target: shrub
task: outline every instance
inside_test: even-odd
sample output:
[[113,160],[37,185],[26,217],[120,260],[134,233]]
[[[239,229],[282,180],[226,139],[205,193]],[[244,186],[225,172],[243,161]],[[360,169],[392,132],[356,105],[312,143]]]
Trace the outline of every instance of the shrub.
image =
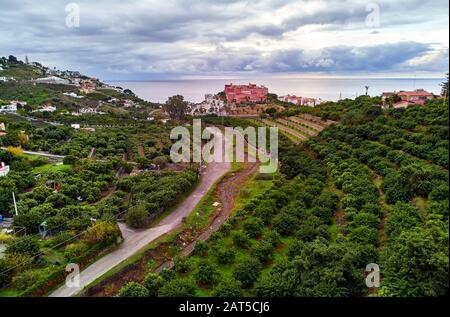
[[233,248],[228,248],[224,246],[217,248],[214,252],[215,257],[217,262],[220,264],[224,265],[231,264],[233,263],[235,258],[236,252]]
[[376,216],[372,214],[368,213],[360,213],[356,215],[355,216],[353,220],[352,226],[357,226],[355,227],[362,226],[366,226],[374,228],[376,228],[380,221],[380,219]]
[[269,261],[272,257],[273,253],[273,245],[269,242],[263,240],[254,245],[254,246],[251,253],[256,258],[262,263]]
[[112,222],[104,221],[98,221],[96,224],[88,229],[84,236],[84,240],[88,246],[92,246],[98,244],[104,246],[110,245],[116,243],[118,238],[122,236],[119,228],[117,224]]
[[13,242],[14,243],[9,244],[5,252],[5,253],[10,254],[16,253],[17,254],[24,254],[32,256],[36,255],[39,251],[39,245],[36,237],[34,236],[26,236],[18,238]]
[[242,188],[240,191],[240,196],[244,198],[246,198],[250,197],[251,191],[247,188]]
[[77,242],[79,243],[75,243],[67,245],[64,251],[64,256],[67,260],[71,261],[76,260],[88,252],[89,248],[84,242]]
[[141,228],[147,225],[147,221],[150,214],[146,211],[144,206],[135,206],[130,209],[126,214],[126,221],[127,225],[133,228]]
[[265,240],[269,241],[272,245],[274,248],[278,246],[281,242],[281,237],[279,233],[271,230],[266,234],[263,236]]
[[167,282],[172,280],[176,278],[176,273],[174,271],[167,268],[164,268],[160,273],[159,275]]
[[299,221],[296,217],[285,212],[282,212],[273,218],[273,228],[279,233],[283,236],[288,236],[292,234],[298,229],[299,225]]
[[240,297],[242,294],[241,283],[235,280],[236,279],[225,279],[220,282],[214,289],[212,293],[212,296],[217,297]]
[[228,223],[223,223],[225,224],[222,224],[219,230],[222,234],[226,235],[230,234],[229,233],[232,229],[232,225]]
[[252,218],[247,220],[243,223],[243,229],[244,231],[249,237],[254,238],[258,237],[261,233],[263,229],[263,223],[261,219],[256,218]]
[[163,286],[161,288],[159,292],[159,297],[194,297],[197,291],[197,287],[192,279],[181,278],[177,278],[170,281]]
[[220,274],[216,266],[208,261],[204,260],[199,263],[197,268],[194,274],[194,277],[197,282],[204,285],[209,285],[214,284],[217,280]]
[[192,266],[192,262],[191,262],[190,258],[186,257],[176,257],[174,260],[174,270],[179,273],[186,273],[190,271]]
[[42,273],[37,270],[28,270],[18,274],[14,279],[14,283],[13,285],[14,289],[18,290],[19,291],[24,291],[31,286],[38,282],[42,277]]
[[154,297],[158,296],[159,291],[162,286],[167,282],[163,277],[157,274],[153,273],[149,273],[145,278],[143,283],[144,287],[148,290],[149,294],[149,296]]
[[11,271],[6,271],[10,268],[9,267],[6,262],[2,259],[0,259],[0,289],[10,283],[11,279]]
[[142,285],[135,282],[129,282],[129,283],[122,287],[119,292],[119,296],[122,297],[148,297],[149,295],[149,291],[143,286]]
[[73,165],[77,163],[78,159],[76,156],[71,155],[67,155],[63,160],[63,164],[69,165]]
[[373,244],[373,245],[377,244],[377,230],[378,229],[365,226],[361,226],[351,230],[350,234],[350,238],[351,240],[361,244]]
[[195,245],[194,248],[194,254],[203,257],[207,255],[208,249],[209,249],[207,244],[204,241],[198,240]]
[[238,232],[233,233],[232,238],[234,245],[240,248],[246,249],[247,248],[251,245],[251,242],[247,234],[241,231],[236,231]]
[[54,236],[50,241],[51,246],[54,247],[60,248],[65,246],[68,242],[69,243],[74,236],[74,235],[67,231],[63,231],[65,232],[61,232]]
[[238,263],[233,272],[233,277],[242,283],[243,287],[250,287],[256,282],[259,277],[261,270],[261,266],[258,260],[252,258],[248,258],[243,260]]
[[14,253],[10,253],[12,254],[7,254],[3,260],[7,266],[7,267],[12,270],[9,272],[13,272],[18,273],[27,270],[32,267],[33,261],[34,260],[33,256],[26,254]]

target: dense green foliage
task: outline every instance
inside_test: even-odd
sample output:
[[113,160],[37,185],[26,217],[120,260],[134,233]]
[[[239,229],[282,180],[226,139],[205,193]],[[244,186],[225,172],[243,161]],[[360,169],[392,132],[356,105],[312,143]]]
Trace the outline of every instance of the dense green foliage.
[[[207,243],[198,242],[189,261],[189,269],[175,269],[176,278],[193,284],[185,275],[195,277],[197,292],[215,296],[265,296],[270,297],[293,296],[445,296],[448,292],[448,236],[448,106],[439,101],[428,103],[425,107],[414,106],[403,109],[381,109],[379,99],[362,96],[353,101],[349,100],[326,104],[310,111],[325,118],[341,119],[340,124],[329,126],[316,137],[299,146],[290,145],[285,138],[281,136],[280,153],[281,172],[271,189],[234,212],[232,217]],[[365,269],[370,262],[380,266],[382,280],[380,289],[369,290],[365,283]],[[212,123],[246,127],[245,120],[233,118],[210,118],[205,119]],[[200,278],[199,272],[204,272],[207,281]]]

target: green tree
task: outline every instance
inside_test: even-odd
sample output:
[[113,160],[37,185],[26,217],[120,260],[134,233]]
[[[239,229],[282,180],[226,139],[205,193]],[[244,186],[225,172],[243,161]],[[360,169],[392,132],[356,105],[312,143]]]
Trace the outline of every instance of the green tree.
[[430,228],[423,229],[417,228],[403,232],[392,242],[388,246],[382,254],[381,269],[384,277],[382,287],[380,293],[385,296],[445,296],[448,294],[449,280],[448,239],[449,235],[448,224],[440,222],[429,223]]
[[240,261],[236,266],[233,272],[233,277],[242,283],[243,287],[251,287],[258,279],[260,275],[261,271],[261,266],[258,260],[251,257],[249,257]]
[[198,265],[196,270],[194,273],[194,277],[195,279],[199,284],[208,285],[214,284],[218,279],[220,275],[220,274],[216,266],[208,261],[209,260],[202,260]]
[[24,254],[34,256],[38,253],[40,249],[37,237],[33,236],[23,236],[25,237],[20,237],[14,240],[14,242],[8,245],[6,251],[4,251],[8,254],[15,254],[13,253]]
[[223,279],[214,289],[212,293],[212,296],[217,297],[240,297],[242,294],[241,283],[231,278],[226,278],[228,279]]
[[149,295],[149,291],[143,286],[142,285],[135,282],[129,282],[119,290],[119,297],[148,297]]
[[197,287],[192,279],[186,278],[176,278],[166,283],[164,286],[162,286],[159,292],[158,296],[163,297],[194,297],[197,292]]
[[131,208],[130,208],[126,214],[126,221],[127,225],[133,228],[142,228],[146,226],[149,215],[149,214],[143,205],[139,205]]
[[185,115],[187,110],[188,104],[185,100],[184,102],[184,97],[180,95],[176,95],[176,96],[169,97],[169,99],[168,99],[163,107],[164,111],[167,112],[171,119],[174,119],[179,120],[183,119]]
[[162,286],[167,282],[162,276],[154,273],[149,273],[145,278],[143,284],[148,291],[149,292],[149,296],[154,297],[158,296],[159,291]]

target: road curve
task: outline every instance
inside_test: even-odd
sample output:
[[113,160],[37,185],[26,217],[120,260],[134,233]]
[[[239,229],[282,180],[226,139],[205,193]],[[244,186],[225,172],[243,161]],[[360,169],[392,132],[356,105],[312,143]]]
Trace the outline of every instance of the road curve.
[[86,286],[134,254],[159,237],[171,231],[181,224],[183,218],[188,216],[213,185],[217,181],[231,169],[231,163],[220,163],[210,162],[203,172],[200,182],[194,190],[172,213],[167,216],[155,227],[143,230],[133,230],[128,228],[124,225],[120,225],[123,233],[124,239],[123,243],[115,250],[98,260],[89,266],[80,273],[80,287],[69,287],[63,285],[48,296],[53,297],[68,297],[76,295]]

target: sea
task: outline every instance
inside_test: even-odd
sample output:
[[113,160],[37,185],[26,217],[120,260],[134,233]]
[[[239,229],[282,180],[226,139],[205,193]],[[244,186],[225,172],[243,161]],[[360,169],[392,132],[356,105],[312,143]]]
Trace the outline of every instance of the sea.
[[200,79],[178,80],[152,81],[108,81],[109,84],[131,90],[138,96],[147,101],[163,103],[171,96],[180,94],[184,96],[185,100],[192,102],[201,102],[204,98],[205,94],[222,92],[225,84],[243,84],[254,83],[259,85],[263,85],[269,88],[269,92],[281,95],[287,94],[308,97],[319,98],[329,101],[335,101],[341,98],[349,98],[353,99],[357,96],[365,94],[366,90],[365,86],[369,86],[368,93],[372,96],[377,96],[384,92],[419,89],[423,89],[436,94],[440,94],[441,90],[440,85],[445,79],[429,78],[258,78],[249,78],[247,79]]

